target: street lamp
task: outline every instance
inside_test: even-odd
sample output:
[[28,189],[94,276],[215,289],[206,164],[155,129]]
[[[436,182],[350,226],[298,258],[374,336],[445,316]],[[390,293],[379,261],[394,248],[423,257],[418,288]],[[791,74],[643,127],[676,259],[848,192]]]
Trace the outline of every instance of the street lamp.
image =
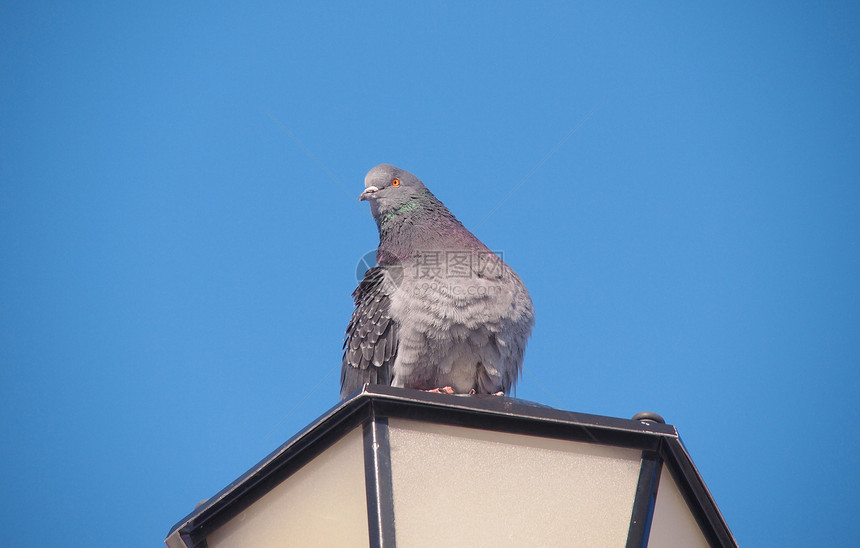
[[628,420],[562,411],[511,398],[495,396],[452,396],[371,384],[348,397],[174,526],[165,541],[169,548],[208,548],[310,546],[436,546],[731,547],[738,546],[675,430],[656,415],[645,413]]

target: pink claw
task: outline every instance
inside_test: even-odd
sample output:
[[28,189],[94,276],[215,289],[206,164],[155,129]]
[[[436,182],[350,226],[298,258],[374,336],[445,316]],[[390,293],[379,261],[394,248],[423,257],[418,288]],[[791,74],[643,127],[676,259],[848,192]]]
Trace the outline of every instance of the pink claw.
[[434,393],[447,394],[451,395],[455,393],[454,389],[450,386],[446,386],[444,387],[436,388],[428,390],[424,390],[425,392]]

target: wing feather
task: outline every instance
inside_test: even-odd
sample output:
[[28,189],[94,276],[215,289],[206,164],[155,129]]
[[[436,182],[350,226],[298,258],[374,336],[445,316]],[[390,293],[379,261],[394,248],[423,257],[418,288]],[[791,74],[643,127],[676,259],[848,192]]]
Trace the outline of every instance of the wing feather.
[[356,306],[346,330],[341,378],[341,399],[366,383],[377,384],[391,384],[391,368],[397,353],[397,325],[390,315],[390,300],[386,290],[385,275],[385,267],[377,266],[368,270],[352,295]]

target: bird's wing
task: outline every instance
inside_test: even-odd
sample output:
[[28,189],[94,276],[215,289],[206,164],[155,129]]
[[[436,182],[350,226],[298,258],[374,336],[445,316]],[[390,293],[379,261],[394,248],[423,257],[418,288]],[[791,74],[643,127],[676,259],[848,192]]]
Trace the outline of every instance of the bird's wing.
[[341,377],[341,399],[366,383],[390,385],[392,378],[392,365],[396,356],[398,346],[396,322],[390,317],[390,299],[387,292],[391,282],[387,282],[385,268],[377,266],[368,270],[352,295],[356,306],[346,330]]

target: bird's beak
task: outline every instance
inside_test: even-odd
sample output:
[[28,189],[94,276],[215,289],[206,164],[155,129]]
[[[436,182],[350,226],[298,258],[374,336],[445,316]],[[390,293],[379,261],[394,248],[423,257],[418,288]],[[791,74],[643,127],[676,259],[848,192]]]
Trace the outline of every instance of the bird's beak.
[[375,186],[369,186],[359,195],[359,201],[364,201],[368,200],[373,197],[376,192],[378,192],[379,188]]

